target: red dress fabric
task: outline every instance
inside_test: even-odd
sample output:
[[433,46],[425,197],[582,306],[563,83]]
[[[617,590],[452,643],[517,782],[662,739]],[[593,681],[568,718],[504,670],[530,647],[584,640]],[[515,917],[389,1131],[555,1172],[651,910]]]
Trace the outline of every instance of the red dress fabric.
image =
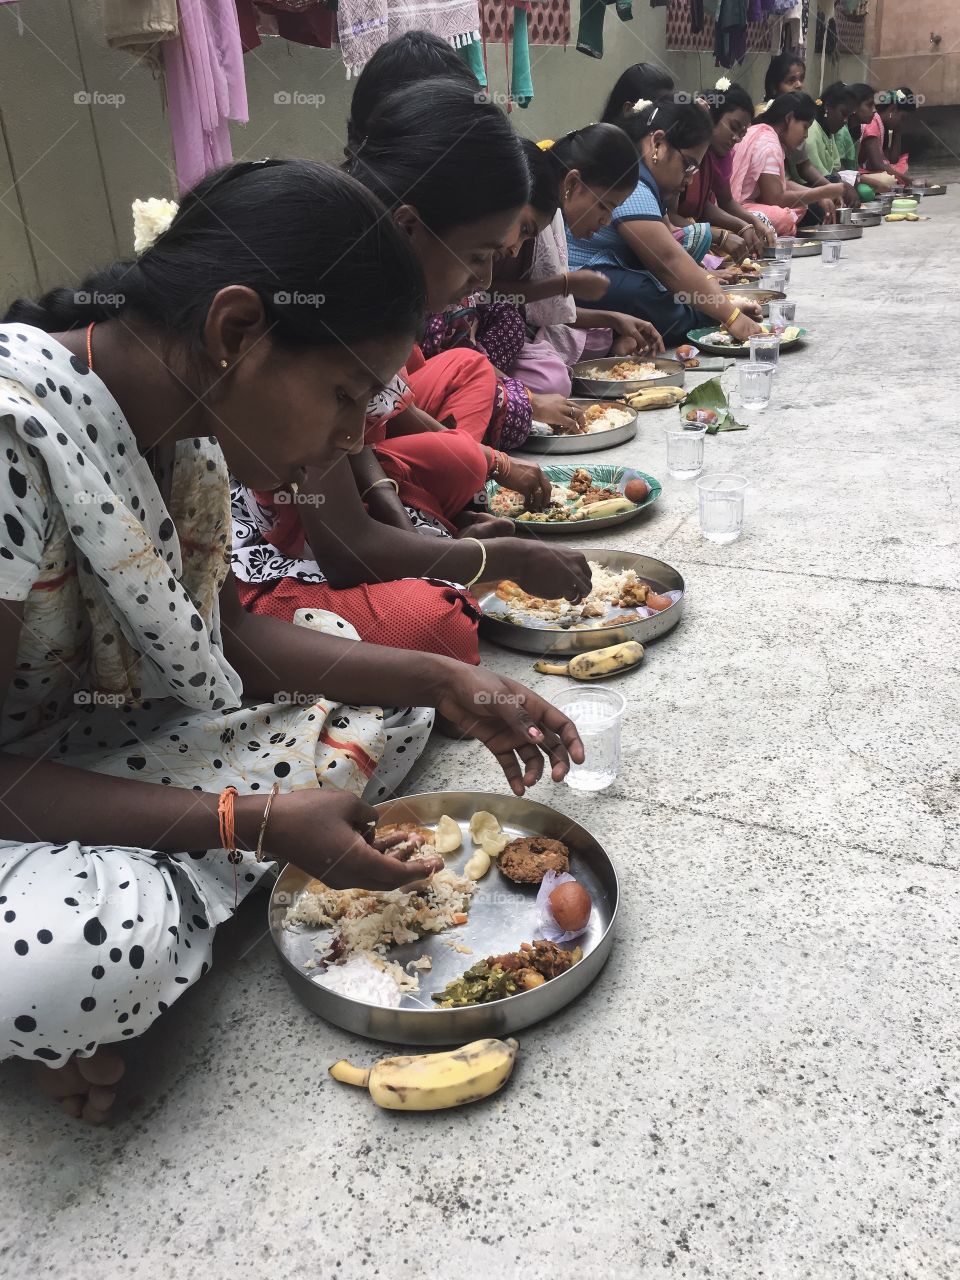
[[260,585],[236,583],[242,606],[252,612],[290,621],[298,609],[331,610],[352,624],[363,642],[444,655],[474,666],[479,663],[478,634],[479,608],[471,595],[454,587],[417,579],[367,584],[336,590],[328,584],[304,584],[291,577]]

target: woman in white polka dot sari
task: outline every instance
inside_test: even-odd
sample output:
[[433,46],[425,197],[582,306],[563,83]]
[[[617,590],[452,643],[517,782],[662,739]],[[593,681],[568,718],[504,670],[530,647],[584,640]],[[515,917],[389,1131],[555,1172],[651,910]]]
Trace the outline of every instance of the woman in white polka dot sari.
[[[370,802],[397,786],[426,743],[434,711],[496,754],[515,793],[538,780],[546,754],[556,780],[582,751],[570,721],[520,685],[448,659],[367,645],[336,614],[300,612],[295,625],[242,612],[225,563],[230,521],[227,467],[254,488],[292,482],[303,466],[322,466],[361,446],[365,402],[399,367],[421,320],[423,283],[408,247],[372,196],[338,172],[305,161],[233,165],[187,197],[169,230],[138,260],[93,277],[79,293],[58,290],[36,303],[17,302],[0,325],[0,646],[7,690],[0,716],[0,1051],[48,1065],[47,1087],[71,1113],[97,1122],[109,1109],[123,1064],[106,1046],[139,1034],[209,966],[213,934],[269,865],[254,858],[259,838],[265,858],[288,856],[332,885],[389,888],[421,878],[433,867],[386,857],[369,844]],[[237,865],[227,858],[217,810],[228,787],[235,787]],[[323,280],[325,304],[277,303],[276,299],[318,294]],[[264,831],[265,805],[276,783],[280,786]]]

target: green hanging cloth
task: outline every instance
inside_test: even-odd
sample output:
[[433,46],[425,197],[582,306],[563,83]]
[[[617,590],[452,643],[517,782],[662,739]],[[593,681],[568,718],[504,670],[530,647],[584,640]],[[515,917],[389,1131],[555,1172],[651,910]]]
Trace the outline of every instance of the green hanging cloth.
[[481,45],[481,41],[473,41],[468,44],[460,46],[456,51],[475,76],[480,87],[486,88],[488,84],[486,69],[484,64]]
[[510,97],[521,109],[529,106],[534,96],[530,62],[528,38],[528,11],[518,7],[513,10],[514,21],[512,45],[512,64]]
[[580,20],[577,37],[577,50],[599,60],[603,55],[603,29],[605,14],[605,0],[581,0]]

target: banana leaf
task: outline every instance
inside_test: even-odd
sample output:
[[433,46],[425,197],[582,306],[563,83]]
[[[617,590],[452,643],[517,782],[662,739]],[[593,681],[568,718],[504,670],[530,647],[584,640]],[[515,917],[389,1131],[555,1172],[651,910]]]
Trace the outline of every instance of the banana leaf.
[[705,381],[692,389],[687,395],[685,400],[679,408],[682,417],[691,409],[711,409],[717,413],[719,421],[707,427],[707,434],[716,434],[720,431],[745,430],[748,424],[742,424],[736,420],[729,406],[728,399],[722,388],[720,376]]

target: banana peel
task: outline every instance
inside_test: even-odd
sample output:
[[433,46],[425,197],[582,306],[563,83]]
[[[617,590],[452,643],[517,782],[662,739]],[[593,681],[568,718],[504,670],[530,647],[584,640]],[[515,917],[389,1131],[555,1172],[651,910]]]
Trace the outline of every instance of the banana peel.
[[502,1088],[511,1075],[519,1046],[515,1039],[492,1039],[479,1040],[458,1049],[438,1053],[382,1059],[369,1068],[359,1068],[343,1059],[329,1067],[329,1074],[339,1082],[367,1089],[374,1103],[384,1109],[404,1111],[428,1111],[452,1108],[481,1100]]
[[639,412],[657,409],[674,407],[684,402],[687,393],[681,388],[671,386],[644,389],[624,396],[624,398],[631,407]]
[[632,668],[640,664],[644,655],[643,645],[635,641],[627,641],[619,644],[580,654],[566,662],[541,659],[534,664],[534,669],[541,673],[567,676],[582,681],[598,680]]

